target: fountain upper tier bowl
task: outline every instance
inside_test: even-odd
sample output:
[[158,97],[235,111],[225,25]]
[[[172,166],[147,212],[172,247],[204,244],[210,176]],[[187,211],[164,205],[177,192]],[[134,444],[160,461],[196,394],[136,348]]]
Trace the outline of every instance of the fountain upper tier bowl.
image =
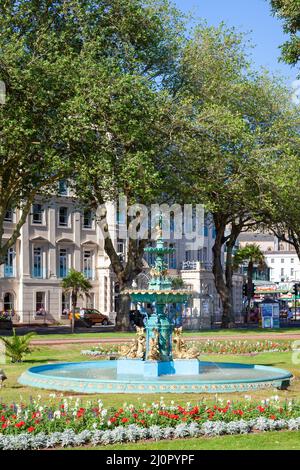
[[164,290],[128,290],[123,293],[129,294],[133,302],[156,303],[160,304],[177,303],[182,303],[186,302],[191,295],[191,291],[187,290],[173,290],[168,289]]

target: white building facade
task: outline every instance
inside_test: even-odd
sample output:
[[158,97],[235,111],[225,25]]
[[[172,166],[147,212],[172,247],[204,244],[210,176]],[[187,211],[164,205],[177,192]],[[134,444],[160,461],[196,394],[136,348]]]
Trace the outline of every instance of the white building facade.
[[[60,196],[46,202],[41,199],[37,199],[21,231],[21,235],[14,246],[7,254],[5,264],[0,267],[0,311],[13,311],[20,323],[32,323],[45,314],[48,321],[59,322],[67,319],[67,313],[71,307],[70,296],[62,291],[61,281],[67,274],[70,268],[80,271],[89,279],[92,285],[90,296],[79,300],[79,305],[97,309],[114,319],[118,294],[109,258],[104,251],[104,242],[101,230],[97,222],[97,215],[88,210],[84,211],[77,206],[74,198],[68,196],[68,188],[61,187]],[[175,254],[170,255],[167,261],[171,276],[181,276],[185,283],[189,285],[194,293],[193,299],[185,309],[186,325],[195,328],[209,328],[214,321],[220,320],[222,310],[220,301],[215,288],[212,270],[212,248],[214,241],[214,229],[207,223],[204,229],[204,243],[201,249],[194,251],[188,249],[184,240],[174,240],[171,233],[171,239],[165,243],[177,249]],[[108,209],[107,219],[110,233],[118,253],[125,261],[127,240],[118,238],[119,230],[116,212],[112,204]],[[242,310],[242,277],[237,275],[234,279],[234,309],[238,320]],[[15,225],[18,213],[7,211],[5,223],[5,237],[9,237]],[[154,260],[145,255],[145,279]]]

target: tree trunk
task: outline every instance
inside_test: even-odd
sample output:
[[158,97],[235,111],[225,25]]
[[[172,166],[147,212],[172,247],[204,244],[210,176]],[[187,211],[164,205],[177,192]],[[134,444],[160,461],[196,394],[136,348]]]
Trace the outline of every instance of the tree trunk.
[[225,270],[226,286],[228,294],[229,300],[230,298],[229,305],[230,310],[227,313],[226,322],[228,318],[228,326],[231,327],[235,325],[235,320],[233,304],[233,250],[236,241],[234,236],[227,241],[226,247],[227,248],[226,255],[226,265]]
[[[131,301],[130,297],[128,294],[124,294],[120,293],[120,296],[117,310],[116,325],[115,330],[118,331],[129,331],[130,327],[130,321],[129,316]],[[127,286],[130,287],[132,286]]]
[[234,321],[232,309],[232,295],[225,280],[224,276],[224,272],[222,264],[222,249],[224,242],[225,229],[226,225],[225,223],[219,223],[215,221],[216,235],[215,243],[213,247],[213,271],[215,282],[216,289],[221,299],[223,312],[222,313],[222,319],[221,328],[229,328],[230,324]]

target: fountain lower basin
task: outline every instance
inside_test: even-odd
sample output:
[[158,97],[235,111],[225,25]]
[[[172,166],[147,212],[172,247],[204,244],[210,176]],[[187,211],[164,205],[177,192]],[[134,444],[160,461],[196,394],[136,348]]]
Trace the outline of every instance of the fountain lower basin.
[[143,375],[141,370],[131,368],[131,374],[125,367],[121,369],[123,360],[113,361],[104,360],[102,361],[92,361],[73,363],[49,364],[30,368],[20,376],[19,381],[22,385],[52,390],[85,393],[179,393],[220,393],[253,391],[262,389],[287,388],[292,377],[291,373],[282,369],[258,365],[248,365],[236,363],[222,363],[198,361],[199,373],[190,373],[186,367],[186,375],[180,374],[164,374],[155,376]]

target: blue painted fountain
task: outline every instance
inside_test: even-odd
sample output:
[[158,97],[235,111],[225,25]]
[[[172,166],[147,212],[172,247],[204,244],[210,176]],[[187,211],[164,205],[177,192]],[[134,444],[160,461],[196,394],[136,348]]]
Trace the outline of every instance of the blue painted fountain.
[[50,364],[30,368],[21,375],[19,382],[24,385],[55,390],[88,393],[203,393],[242,392],[262,389],[287,388],[292,376],[291,372],[276,368],[257,365],[200,361],[197,348],[188,346],[182,337],[182,328],[173,328],[166,312],[166,305],[171,303],[184,304],[192,294],[189,290],[173,290],[164,259],[166,254],[173,252],[173,248],[165,248],[162,237],[162,222],[160,218],[158,239],[155,247],[145,249],[156,256],[155,265],[151,272],[152,277],[147,290],[131,290],[127,291],[134,303],[152,303],[154,312],[146,318],[145,328],[137,328],[137,335],[130,345],[121,346],[119,359],[74,363]]

